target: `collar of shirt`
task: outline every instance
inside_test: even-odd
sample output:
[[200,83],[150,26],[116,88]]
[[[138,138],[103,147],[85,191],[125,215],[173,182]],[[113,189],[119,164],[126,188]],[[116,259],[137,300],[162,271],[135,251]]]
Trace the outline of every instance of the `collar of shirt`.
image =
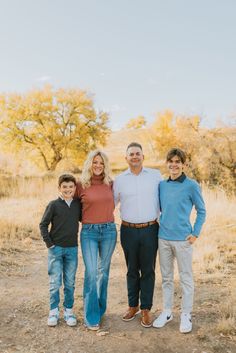
[[135,175],[137,176],[143,173],[144,172],[148,172],[148,169],[144,167],[143,167],[140,173],[136,175],[136,174],[132,173],[132,172],[129,167],[128,169],[127,169],[124,174],[127,175],[131,175],[129,174],[134,175]]
[[170,176],[167,180],[167,182],[171,182],[169,181],[174,182],[178,182],[183,183],[183,182],[186,178],[186,177],[185,173],[182,173],[179,177],[175,179],[171,179]]
[[62,200],[70,207],[71,204],[73,200],[73,198],[69,200],[65,200],[64,198],[60,196],[61,201]]

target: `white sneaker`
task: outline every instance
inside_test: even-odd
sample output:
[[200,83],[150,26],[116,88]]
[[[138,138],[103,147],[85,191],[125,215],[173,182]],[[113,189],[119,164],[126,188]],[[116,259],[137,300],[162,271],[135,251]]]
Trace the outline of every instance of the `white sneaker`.
[[76,317],[73,313],[72,309],[65,308],[64,311],[64,319],[66,322],[68,326],[75,326],[77,323]]
[[59,312],[58,308],[56,308],[51,310],[50,310],[47,323],[49,325],[47,326],[52,326],[52,327],[57,325],[59,317]]
[[87,330],[98,331],[100,329],[100,325],[99,324],[93,325],[88,325],[84,324],[85,328],[89,329]]
[[154,320],[153,325],[153,327],[157,328],[161,328],[163,327],[169,322],[173,319],[173,316],[171,312],[168,312],[164,311]]
[[192,331],[192,327],[191,314],[187,313],[182,313],[181,315],[180,332],[183,333],[188,333]]

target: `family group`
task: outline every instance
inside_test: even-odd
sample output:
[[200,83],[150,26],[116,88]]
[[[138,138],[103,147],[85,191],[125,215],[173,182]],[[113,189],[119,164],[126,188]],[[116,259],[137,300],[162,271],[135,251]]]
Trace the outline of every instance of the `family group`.
[[[121,220],[120,239],[127,267],[128,310],[122,316],[123,321],[131,321],[139,313],[142,327],[162,328],[173,319],[174,275],[174,262],[176,258],[182,293],[180,324],[180,333],[192,332],[192,320],[191,315],[193,306],[194,286],[192,267],[193,244],[199,237],[206,213],[204,202],[199,184],[185,174],[186,156],[185,152],[178,148],[171,149],[166,156],[166,163],[169,177],[164,181],[159,170],[143,167],[144,156],[142,146],[135,141],[127,146],[125,158],[129,168],[116,177],[114,182],[110,175],[109,162],[106,154],[100,150],[91,151],[85,162],[80,180],[78,182],[72,174],[62,174],[58,181],[59,197],[48,204],[40,223],[41,235],[48,249],[48,270],[50,285],[50,308],[48,320],[48,326],[56,326],[59,318],[60,287],[64,284],[64,319],[69,326],[76,326],[77,320],[73,311],[75,280],[78,263],[78,238],[79,222],[81,222],[80,243],[85,268],[83,292],[84,324],[89,330],[100,330],[101,321],[107,307],[107,294],[110,266],[117,239],[117,231],[114,219],[114,210],[116,205],[120,204],[120,216]],[[151,312],[155,282],[155,270],[157,251],[159,251],[160,268],[162,277],[163,310],[153,322]],[[193,206],[196,210],[195,220],[191,223],[190,217]]]

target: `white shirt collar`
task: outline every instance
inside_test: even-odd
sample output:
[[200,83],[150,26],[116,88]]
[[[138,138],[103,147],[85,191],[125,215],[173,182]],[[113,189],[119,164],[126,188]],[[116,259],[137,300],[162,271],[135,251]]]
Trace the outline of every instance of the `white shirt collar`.
[[69,207],[72,202],[73,200],[73,198],[69,199],[71,200],[66,200],[61,196],[59,196],[62,200],[66,202]]
[[[129,174],[133,175],[137,175],[133,173],[132,172],[129,167],[124,173],[126,175],[131,175]],[[142,167],[142,169],[140,173],[138,175],[142,174],[144,172],[148,172],[148,169],[144,167]]]

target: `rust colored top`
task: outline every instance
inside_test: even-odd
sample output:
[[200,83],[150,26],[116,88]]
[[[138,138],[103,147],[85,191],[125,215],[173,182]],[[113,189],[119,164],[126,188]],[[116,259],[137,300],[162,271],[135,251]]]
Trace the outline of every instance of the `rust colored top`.
[[112,186],[112,182],[109,186],[103,183],[103,176],[93,176],[91,180],[91,185],[87,188],[83,188],[80,182],[78,182],[75,196],[77,196],[81,199],[82,207],[82,223],[87,224],[96,224],[103,223],[114,222],[114,217],[113,213],[115,207]]

